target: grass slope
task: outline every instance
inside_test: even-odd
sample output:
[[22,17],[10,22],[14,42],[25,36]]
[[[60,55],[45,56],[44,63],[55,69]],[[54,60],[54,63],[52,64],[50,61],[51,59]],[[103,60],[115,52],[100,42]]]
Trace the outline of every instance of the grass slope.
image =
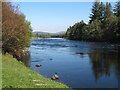
[[46,78],[42,76],[36,72],[24,66],[23,63],[22,63],[18,61],[10,55],[2,55],[2,88],[69,88],[69,87],[61,83],[56,82]]

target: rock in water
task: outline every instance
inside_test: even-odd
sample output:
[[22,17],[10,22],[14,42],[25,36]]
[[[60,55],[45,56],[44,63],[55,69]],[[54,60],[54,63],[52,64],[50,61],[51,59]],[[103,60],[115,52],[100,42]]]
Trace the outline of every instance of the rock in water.
[[36,64],[36,68],[37,67],[43,66],[40,64]]
[[82,52],[76,52],[76,54],[84,55],[84,53]]
[[84,55],[84,53],[82,52],[78,53],[81,55]]
[[52,78],[50,79],[55,80],[59,79],[59,77],[56,72],[52,77]]
[[56,80],[56,79],[53,75],[51,78],[52,80]]
[[53,76],[57,79],[59,79],[59,76],[56,74]]

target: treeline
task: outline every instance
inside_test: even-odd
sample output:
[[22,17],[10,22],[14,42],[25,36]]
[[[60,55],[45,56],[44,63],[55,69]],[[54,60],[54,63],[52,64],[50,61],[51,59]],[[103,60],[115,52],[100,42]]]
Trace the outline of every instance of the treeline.
[[65,37],[65,33],[61,33],[63,34],[51,34],[51,36],[49,37],[54,38],[64,38]]
[[92,13],[91,15],[90,13],[90,19],[88,24],[84,23],[84,21],[83,20],[77,23],[72,26],[70,26],[67,30],[66,34],[66,38],[74,40],[81,40],[96,41],[113,42],[120,42],[120,1],[116,2],[115,6],[113,10],[112,9],[111,3],[107,2],[106,3],[105,5],[103,2],[97,2],[97,1],[93,3],[92,10],[91,9]]
[[32,37],[35,38],[50,38],[50,34],[40,34],[38,33],[34,34],[33,32]]
[[44,34],[40,34],[36,33],[38,34],[32,34],[32,37],[35,38],[64,38],[65,37],[65,33],[59,34],[50,34],[52,33]]
[[11,54],[18,59],[20,59],[22,55],[23,51],[23,50],[25,47],[29,47],[30,45],[30,38],[32,33],[32,29],[29,21],[27,21],[24,14],[20,12],[18,6],[11,5],[13,4],[9,2],[2,2],[2,49],[3,53],[7,53],[6,52]]

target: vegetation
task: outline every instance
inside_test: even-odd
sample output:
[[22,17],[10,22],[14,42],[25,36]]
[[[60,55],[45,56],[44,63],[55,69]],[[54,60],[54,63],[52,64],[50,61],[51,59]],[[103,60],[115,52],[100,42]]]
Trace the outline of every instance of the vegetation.
[[25,15],[20,12],[18,6],[11,5],[13,4],[9,2],[3,2],[2,5],[2,51],[4,54],[0,56],[0,59],[2,56],[2,88],[69,88],[69,87],[63,84],[56,82],[53,81],[42,76],[36,72],[32,70],[27,68],[21,61],[17,61],[20,60],[21,60],[22,56],[23,53],[25,48],[30,46],[30,39],[32,35],[32,29],[29,21],[26,20]]
[[2,50],[5,54],[7,52],[11,54],[18,59],[20,59],[20,58],[22,55],[22,51],[25,47],[29,47],[30,45],[30,40],[32,29],[30,25],[30,22],[25,19],[25,15],[20,12],[18,8],[18,6],[14,6],[9,2],[2,2]]
[[2,70],[2,88],[67,88],[69,87],[65,85],[51,80],[46,78],[42,76],[36,72],[24,66],[24,64],[19,61],[18,61],[10,55],[9,54],[7,55],[2,55],[2,67],[3,65]]
[[50,34],[49,33],[39,34],[38,32],[34,33],[33,31],[32,38],[49,38],[50,36]]
[[51,34],[50,37],[53,38],[64,38],[65,37],[65,33],[60,33],[62,34]]
[[49,34],[51,33],[47,34],[37,34],[39,33],[32,35],[32,38],[61,38],[65,37],[65,33],[59,34]]
[[80,21],[82,22],[79,22],[72,26],[73,27],[70,26],[67,31],[66,34],[69,39],[80,40],[83,36],[84,25],[85,26],[87,25],[83,22],[85,21]]
[[68,28],[66,34],[66,38],[74,40],[81,40],[98,41],[113,42],[117,42],[117,44],[120,40],[120,1],[116,2],[116,4],[113,11],[112,12],[112,7],[110,3],[108,2],[105,3],[107,4],[103,4],[103,2],[99,2],[96,0],[97,1],[93,3],[92,10],[92,14],[90,14],[90,20],[88,24],[85,24],[83,20]]

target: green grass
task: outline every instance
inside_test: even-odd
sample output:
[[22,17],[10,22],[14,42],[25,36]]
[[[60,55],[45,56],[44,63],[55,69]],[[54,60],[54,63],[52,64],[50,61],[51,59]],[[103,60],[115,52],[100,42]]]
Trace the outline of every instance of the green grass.
[[22,63],[18,61],[10,55],[2,55],[2,88],[70,88],[64,84],[57,82],[51,80],[42,76],[36,72],[24,66],[23,63]]

